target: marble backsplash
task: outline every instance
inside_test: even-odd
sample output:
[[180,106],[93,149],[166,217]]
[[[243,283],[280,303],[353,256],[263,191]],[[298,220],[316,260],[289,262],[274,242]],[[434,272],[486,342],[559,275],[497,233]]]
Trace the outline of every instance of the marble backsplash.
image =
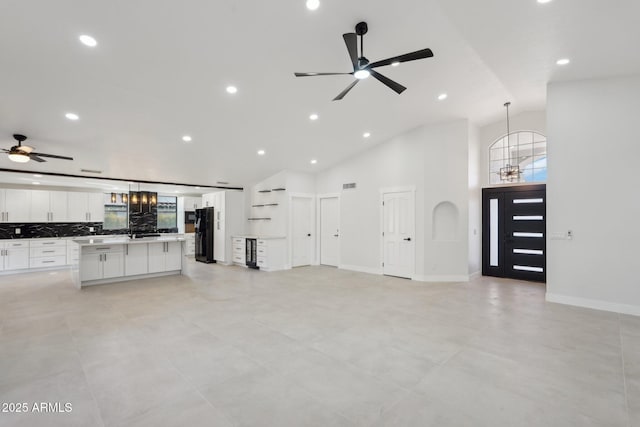
[[[81,236],[92,235],[102,235],[125,234],[129,233],[129,229],[103,230],[103,223],[98,222],[94,223],[6,223],[0,224],[0,239],[36,238]],[[89,231],[90,227],[93,227],[93,232]],[[19,229],[19,234],[15,232]]]

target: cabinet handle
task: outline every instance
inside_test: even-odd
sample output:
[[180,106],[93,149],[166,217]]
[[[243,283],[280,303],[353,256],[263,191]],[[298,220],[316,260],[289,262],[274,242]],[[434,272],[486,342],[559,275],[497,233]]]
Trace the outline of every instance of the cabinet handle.
[[41,244],[46,245],[51,245],[56,243],[54,242],[44,242]]
[[125,255],[128,255],[128,249],[129,245],[125,245]]
[[110,247],[97,247],[96,250],[110,250]]
[[46,250],[48,251],[43,251],[43,253],[53,253],[56,251],[54,250]]
[[53,263],[56,261],[50,260],[46,261],[42,261],[43,264],[48,263]]

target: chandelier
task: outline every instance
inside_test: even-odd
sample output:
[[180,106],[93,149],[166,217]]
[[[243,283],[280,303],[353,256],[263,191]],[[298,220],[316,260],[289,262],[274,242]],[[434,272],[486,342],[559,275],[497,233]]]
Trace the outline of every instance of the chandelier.
[[507,102],[503,105],[506,107],[507,125],[507,133],[506,137],[507,143],[507,156],[505,160],[506,162],[503,167],[499,169],[499,174],[501,181],[506,182],[518,182],[523,171],[521,171],[519,165],[511,165],[510,132],[509,109],[511,102]]

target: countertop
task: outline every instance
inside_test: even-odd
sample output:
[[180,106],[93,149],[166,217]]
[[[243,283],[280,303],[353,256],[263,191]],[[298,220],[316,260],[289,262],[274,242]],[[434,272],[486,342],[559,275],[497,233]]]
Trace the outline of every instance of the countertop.
[[285,239],[285,236],[267,236],[247,235],[235,235],[231,237],[234,238],[239,238],[258,239],[264,240],[277,239]]
[[92,246],[108,244],[143,244],[157,242],[172,242],[176,241],[180,242],[185,241],[185,237],[178,235],[174,235],[172,236],[148,237],[135,239],[131,239],[128,237],[113,237],[89,238],[85,237],[71,240],[75,243],[81,246]]

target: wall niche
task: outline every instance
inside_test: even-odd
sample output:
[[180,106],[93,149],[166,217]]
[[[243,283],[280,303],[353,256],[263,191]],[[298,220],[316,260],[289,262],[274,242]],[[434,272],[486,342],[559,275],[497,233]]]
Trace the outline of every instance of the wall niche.
[[459,211],[456,205],[448,201],[444,201],[435,206],[432,217],[432,239],[436,241],[457,241],[458,239]]

